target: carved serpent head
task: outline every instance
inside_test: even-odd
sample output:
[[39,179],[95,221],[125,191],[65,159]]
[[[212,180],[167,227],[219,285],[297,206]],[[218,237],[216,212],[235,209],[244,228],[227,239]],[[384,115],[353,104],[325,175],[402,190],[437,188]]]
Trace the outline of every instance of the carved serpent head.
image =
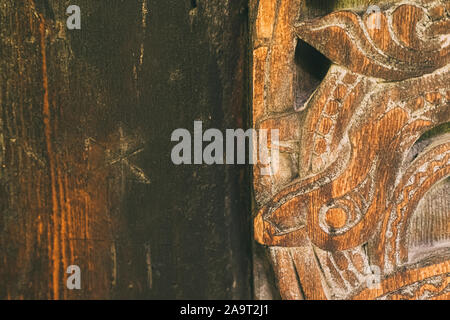
[[[358,246],[373,238],[377,252],[378,264],[388,272],[407,261],[405,234],[409,219],[419,201],[430,188],[450,175],[450,140],[448,135],[415,152],[418,139],[427,131],[450,121],[450,5],[437,1],[416,1],[416,3],[398,4],[383,8],[380,13],[358,13],[351,11],[339,11],[320,18],[296,24],[293,28],[298,37],[318,50],[332,61],[330,69],[320,85],[300,110],[304,113],[300,141],[299,164],[304,174],[289,182],[270,199],[264,201],[254,221],[255,237],[258,242],[271,246],[297,247],[308,239],[316,246],[327,251],[344,250]],[[380,22],[376,28],[371,28],[374,14]]]

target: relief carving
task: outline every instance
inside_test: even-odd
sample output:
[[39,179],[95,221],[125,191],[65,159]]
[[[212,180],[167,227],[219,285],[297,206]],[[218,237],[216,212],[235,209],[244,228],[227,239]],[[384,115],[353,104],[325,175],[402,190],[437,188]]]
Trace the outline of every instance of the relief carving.
[[[304,3],[300,0],[279,1],[261,0],[254,5],[253,72],[253,119],[255,128],[280,128],[280,169],[273,177],[259,176],[257,165],[254,171],[254,187],[257,206],[254,221],[254,234],[257,242],[267,247],[281,297],[286,299],[450,299],[450,215],[448,190],[450,171],[450,48],[450,3],[446,1],[403,1],[380,6],[380,11],[356,9],[336,11],[318,18],[304,19],[301,14]],[[330,66],[322,80],[298,66],[298,50],[311,45],[330,61]],[[375,17],[380,25],[372,27]]]

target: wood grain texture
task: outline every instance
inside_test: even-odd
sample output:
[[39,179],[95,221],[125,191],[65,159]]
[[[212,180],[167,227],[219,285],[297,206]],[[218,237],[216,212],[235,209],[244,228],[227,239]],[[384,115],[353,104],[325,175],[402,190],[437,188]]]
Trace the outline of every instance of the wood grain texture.
[[[342,10],[323,5],[325,15],[314,18],[319,9],[306,1],[260,1],[253,7],[253,120],[255,128],[272,128],[288,133],[281,137],[280,171],[274,176],[260,176],[256,167],[254,171],[254,186],[257,211],[254,222],[255,240],[278,253],[271,257],[281,296],[287,299],[350,299],[354,297],[388,299],[448,297],[449,289],[448,206],[446,200],[435,205],[446,189],[450,172],[450,137],[447,132],[450,119],[449,29],[450,9],[447,1],[417,1],[380,3],[379,26],[372,28],[373,15],[362,6]],[[369,281],[376,273],[380,277],[379,290],[372,290]],[[305,58],[316,62],[316,68],[308,68]],[[325,74],[319,70],[324,67],[328,69]]]
[[[250,224],[247,167],[174,166],[170,160],[170,135],[177,127],[192,130],[194,120],[202,120],[205,126],[226,129],[247,126],[247,6],[245,1],[197,1],[194,7],[191,1],[98,1],[80,0],[82,30],[66,30],[66,9],[73,2],[56,0],[28,1],[1,1],[0,9],[0,299],[163,299],[250,298]],[[73,263],[81,268],[81,290],[68,290],[66,268]]]

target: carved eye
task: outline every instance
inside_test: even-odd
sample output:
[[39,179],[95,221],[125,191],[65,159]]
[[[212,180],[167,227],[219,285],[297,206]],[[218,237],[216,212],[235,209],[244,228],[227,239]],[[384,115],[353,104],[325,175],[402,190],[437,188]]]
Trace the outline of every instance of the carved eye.
[[347,231],[352,227],[362,218],[363,214],[360,205],[352,195],[348,195],[342,198],[334,200],[330,203],[322,207],[319,212],[319,223],[321,228],[326,232],[330,234],[341,234]]

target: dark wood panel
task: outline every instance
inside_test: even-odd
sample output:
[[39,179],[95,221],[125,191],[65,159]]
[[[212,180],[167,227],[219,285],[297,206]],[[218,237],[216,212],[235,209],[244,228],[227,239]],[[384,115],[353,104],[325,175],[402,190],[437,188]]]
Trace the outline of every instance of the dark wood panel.
[[[0,297],[13,299],[82,298],[249,298],[251,294],[249,170],[243,166],[174,166],[170,159],[171,148],[170,135],[177,128],[193,129],[193,120],[202,120],[204,126],[222,129],[248,126],[247,11],[245,1],[154,1],[76,1],[81,8],[82,30],[68,30],[65,26],[67,1],[5,1],[0,7],[0,150],[1,156],[0,195],[2,215],[0,219]],[[71,264],[79,265],[82,273],[82,289],[70,291],[65,288],[66,268]]]

